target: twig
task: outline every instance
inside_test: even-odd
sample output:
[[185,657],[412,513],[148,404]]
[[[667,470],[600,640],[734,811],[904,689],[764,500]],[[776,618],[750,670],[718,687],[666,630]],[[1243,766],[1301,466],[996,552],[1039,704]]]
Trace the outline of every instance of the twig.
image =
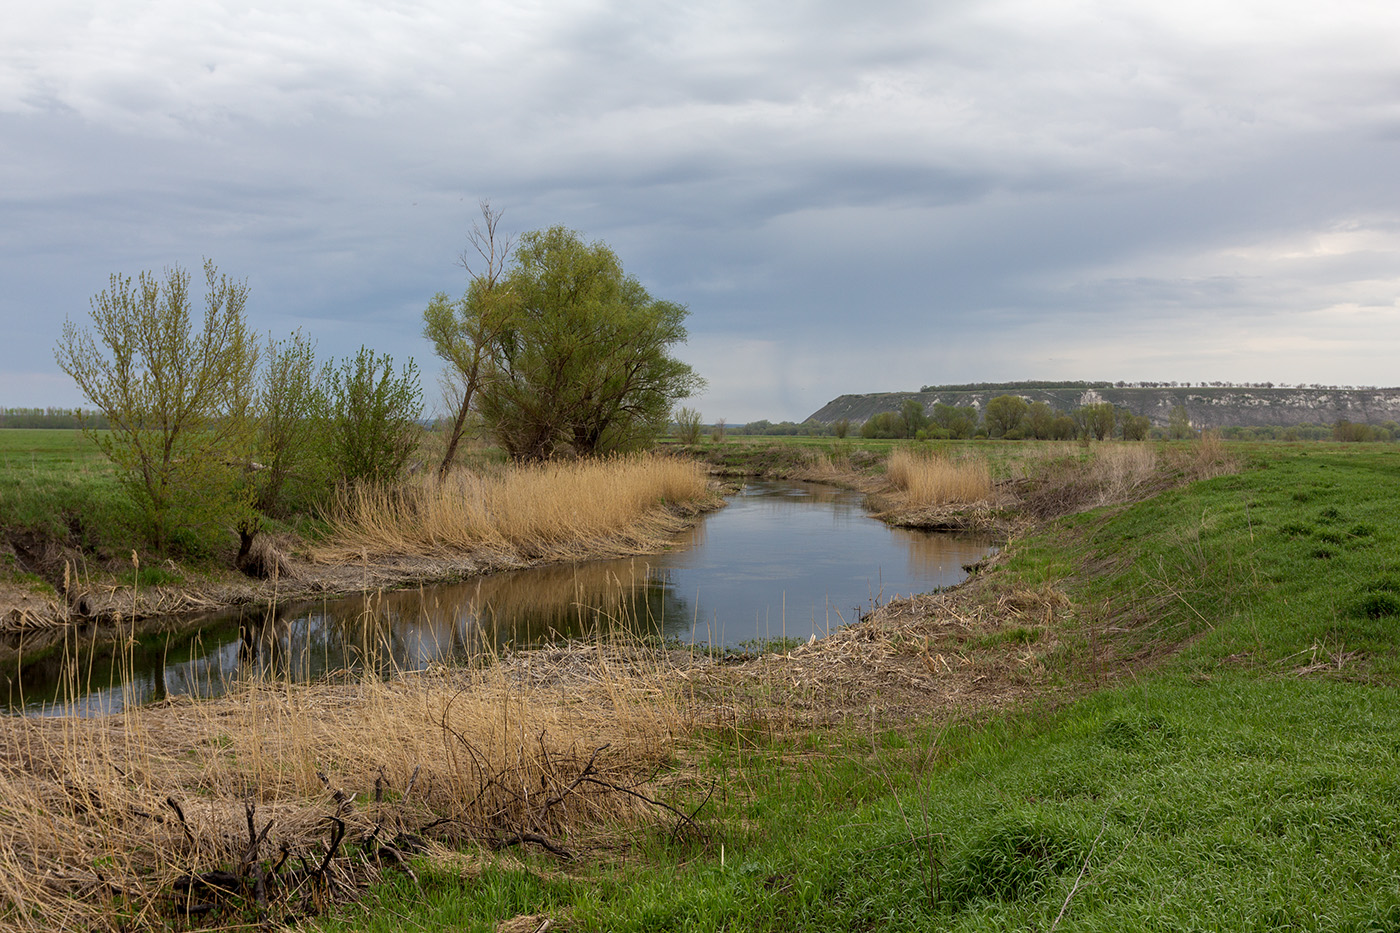
[[490,845],[494,850],[524,843],[533,843],[539,845],[558,857],[567,860],[572,860],[576,857],[567,850],[554,844],[545,837],[535,833],[525,832],[520,832],[493,840]]
[[167,796],[166,803],[176,814],[182,826],[185,836],[190,843],[194,844],[195,840],[189,827],[184,813],[178,802],[171,796]]

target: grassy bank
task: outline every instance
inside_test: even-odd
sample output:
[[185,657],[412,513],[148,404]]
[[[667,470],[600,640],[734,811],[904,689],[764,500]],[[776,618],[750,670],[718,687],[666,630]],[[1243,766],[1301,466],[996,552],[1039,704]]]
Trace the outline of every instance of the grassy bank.
[[[760,691],[727,726],[699,731],[691,748],[696,776],[670,798],[681,808],[704,801],[705,839],[674,841],[664,832],[632,845],[625,860],[603,857],[582,868],[536,853],[426,873],[382,887],[331,929],[489,928],[511,917],[585,930],[1051,929],[1386,930],[1400,927],[1400,762],[1395,546],[1400,537],[1400,463],[1380,448],[1261,450],[1244,451],[1247,470],[1076,516],[1012,544],[997,568],[942,611],[968,613],[975,605],[1014,607],[1025,592],[1056,592],[1043,613],[1008,614],[1001,636],[1028,670],[1038,668],[1043,700],[998,713],[941,708],[922,715],[850,715],[845,725],[818,731],[783,729],[783,709],[764,708]],[[969,630],[940,652],[955,668],[997,640],[995,632]],[[926,651],[905,628],[905,651]]]

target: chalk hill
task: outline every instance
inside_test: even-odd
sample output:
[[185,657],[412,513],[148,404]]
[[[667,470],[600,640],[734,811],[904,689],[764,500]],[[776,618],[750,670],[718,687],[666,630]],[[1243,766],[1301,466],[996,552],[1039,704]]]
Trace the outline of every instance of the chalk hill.
[[811,415],[809,419],[828,424],[844,418],[858,424],[878,413],[898,410],[907,398],[920,400],[928,411],[936,404],[974,407],[981,413],[990,399],[1005,394],[1019,395],[1030,402],[1044,401],[1057,411],[1067,412],[1087,404],[1105,402],[1149,418],[1156,426],[1166,426],[1173,407],[1184,406],[1192,424],[1198,428],[1286,426],[1308,423],[1328,426],[1344,419],[1353,423],[1378,425],[1400,421],[1400,388],[1327,388],[1211,386],[1169,387],[1136,387],[1105,383],[1066,383],[1026,382],[969,386],[925,387],[919,392],[894,392],[839,396]]

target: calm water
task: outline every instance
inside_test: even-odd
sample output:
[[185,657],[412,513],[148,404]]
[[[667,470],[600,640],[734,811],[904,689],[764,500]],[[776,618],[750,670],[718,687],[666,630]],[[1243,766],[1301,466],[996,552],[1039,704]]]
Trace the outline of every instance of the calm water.
[[270,610],[226,613],[199,619],[197,635],[145,637],[118,662],[103,651],[80,651],[77,665],[54,656],[7,679],[11,711],[96,713],[182,694],[217,696],[236,678],[265,673],[304,679],[372,667],[410,669],[462,659],[485,647],[535,643],[616,627],[690,642],[732,646],[759,639],[818,637],[890,599],[956,583],[966,575],[962,567],[988,553],[989,539],[889,528],[865,514],[859,494],[814,484],[756,481],[731,498],[728,505],[676,539],[671,551],[646,557],[553,566],[485,576],[471,582],[313,602],[287,603]]

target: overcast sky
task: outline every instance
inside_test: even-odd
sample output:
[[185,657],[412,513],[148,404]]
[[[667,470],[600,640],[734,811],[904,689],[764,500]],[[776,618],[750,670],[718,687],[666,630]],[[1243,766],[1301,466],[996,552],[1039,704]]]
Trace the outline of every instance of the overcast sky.
[[324,357],[351,354],[362,344],[439,370],[420,332],[422,310],[434,292],[461,293],[466,276],[456,263],[483,197],[514,232],[561,224],[608,243],[654,295],[688,305],[690,342],[676,351],[710,382],[694,404],[707,420],[802,419],[840,393],[918,389],[922,384],[1019,379],[1201,380],[1400,385],[1400,4],[1349,0],[1018,2],[664,2],[297,0],[265,4],[215,0],[11,3],[0,36],[0,406],[76,405],[84,401],[52,357],[65,318],[82,324],[110,275],[180,265],[197,272],[205,256],[250,285],[249,321],[260,332],[309,331]]

